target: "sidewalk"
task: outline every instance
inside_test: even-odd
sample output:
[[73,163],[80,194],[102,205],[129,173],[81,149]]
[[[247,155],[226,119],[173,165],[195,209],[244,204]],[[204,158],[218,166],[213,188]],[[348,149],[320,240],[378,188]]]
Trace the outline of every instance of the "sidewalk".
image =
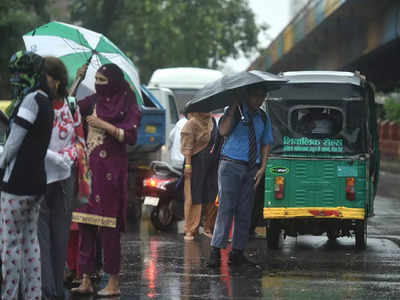
[[381,159],[380,164],[380,170],[395,174],[400,174],[400,162],[399,160],[395,160]]

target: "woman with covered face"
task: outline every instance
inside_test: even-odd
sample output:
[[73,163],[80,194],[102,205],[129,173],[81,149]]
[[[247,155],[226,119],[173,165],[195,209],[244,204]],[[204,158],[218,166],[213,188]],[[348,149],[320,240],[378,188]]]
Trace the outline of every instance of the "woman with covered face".
[[184,214],[185,222],[185,240],[193,240],[198,231],[200,224],[203,204],[206,218],[204,226],[205,235],[211,236],[213,231],[213,226],[216,215],[215,201],[217,193],[217,158],[213,151],[213,147],[216,140],[217,128],[216,123],[210,113],[195,112],[190,114],[190,119],[183,127],[181,133],[181,151],[185,158],[184,168],[185,184],[184,182],[185,198]]
[[[122,70],[116,64],[106,64],[99,68],[95,76],[95,85],[96,93],[78,102],[82,117],[87,123],[87,144],[89,160],[89,171],[92,177],[92,187],[89,204],[79,209],[79,213],[74,213],[74,218],[79,224],[80,243],[79,268],[84,277],[80,286],[71,290],[74,293],[83,294],[94,293],[93,287],[89,274],[96,271],[96,232],[100,231],[104,258],[104,271],[110,275],[109,281],[106,287],[97,293],[100,296],[120,295],[119,279],[120,265],[120,232],[125,230],[126,222],[128,163],[126,144],[135,144],[137,139],[137,131],[141,115],[137,103],[135,94],[124,78]],[[84,66],[77,71],[77,76],[84,77],[87,67]]]

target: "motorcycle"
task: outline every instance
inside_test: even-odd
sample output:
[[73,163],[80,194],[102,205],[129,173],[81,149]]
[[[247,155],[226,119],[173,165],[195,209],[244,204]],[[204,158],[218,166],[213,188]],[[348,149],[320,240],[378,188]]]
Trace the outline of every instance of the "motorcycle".
[[151,176],[144,179],[143,184],[144,205],[151,206],[152,208],[150,215],[151,222],[156,229],[166,231],[170,228],[174,221],[181,220],[184,218],[184,205],[183,184],[182,171],[174,168],[165,162],[159,161],[153,161],[150,166],[151,172]]

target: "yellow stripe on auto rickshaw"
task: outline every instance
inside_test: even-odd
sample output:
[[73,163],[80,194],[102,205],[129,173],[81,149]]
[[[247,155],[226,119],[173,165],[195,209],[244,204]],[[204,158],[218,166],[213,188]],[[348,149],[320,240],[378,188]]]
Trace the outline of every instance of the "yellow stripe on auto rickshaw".
[[294,208],[265,208],[263,213],[265,219],[284,219],[300,217],[325,218],[342,219],[357,219],[364,220],[365,216],[365,208],[333,207],[298,207]]
[[72,220],[73,222],[86,224],[95,225],[99,226],[106,227],[116,228],[116,218],[111,217],[107,217],[90,214],[87,213],[73,212],[72,216]]

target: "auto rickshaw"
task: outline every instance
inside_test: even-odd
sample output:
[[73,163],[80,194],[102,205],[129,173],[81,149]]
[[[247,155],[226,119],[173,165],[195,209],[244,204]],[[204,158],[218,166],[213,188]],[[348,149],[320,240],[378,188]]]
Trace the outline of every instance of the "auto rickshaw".
[[285,236],[295,236],[308,234],[317,235],[326,234],[329,240],[334,240],[339,237],[355,235],[355,245],[357,249],[365,249],[367,241],[367,219],[374,214],[374,200],[377,188],[379,169],[379,146],[373,87],[360,73],[324,71],[298,71],[281,74],[289,81],[281,89],[270,92],[267,110],[272,122],[274,138],[266,171],[264,217],[267,229],[266,239],[268,248],[275,249],[279,247],[282,232]]

